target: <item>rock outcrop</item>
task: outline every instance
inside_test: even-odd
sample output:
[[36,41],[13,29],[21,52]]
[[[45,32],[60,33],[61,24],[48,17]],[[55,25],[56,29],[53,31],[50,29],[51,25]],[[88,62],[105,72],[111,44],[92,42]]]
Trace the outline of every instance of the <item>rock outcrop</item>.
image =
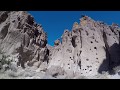
[[[29,78],[33,76],[35,77],[33,78],[66,78],[80,78],[84,77],[91,78],[99,74],[100,73],[101,74],[105,71],[109,72],[111,74],[116,73],[113,71],[119,71],[120,61],[120,29],[118,25],[118,24],[113,23],[112,25],[108,25],[103,22],[99,21],[95,21],[89,17],[83,14],[80,20],[80,23],[77,22],[73,23],[73,25],[72,30],[65,29],[62,36],[54,42],[54,46],[50,46],[47,42],[47,34],[43,29],[42,25],[35,22],[33,17],[28,13],[24,11],[1,11],[0,14],[0,50],[6,54],[15,57],[15,59],[11,61],[13,63],[10,63],[10,67],[12,71],[8,71],[5,73],[9,73],[11,77],[12,76],[22,76],[19,78]],[[4,69],[8,68],[7,64],[3,65]],[[0,67],[2,66],[1,64]]]
[[4,11],[0,12],[0,47],[2,51],[9,55],[16,55],[18,57],[18,61],[16,62],[18,66],[21,65],[24,69],[25,67],[24,63],[25,64],[27,61],[29,66],[31,63],[34,64],[33,62],[40,62],[40,63],[46,60],[47,61],[48,61],[49,51],[46,45],[47,43],[47,37],[46,32],[43,31],[42,25],[38,24],[35,22],[33,17],[28,13],[24,11]]
[[[52,59],[50,63],[48,68],[55,66],[57,66],[61,67],[66,71],[70,71],[74,73],[79,73],[79,75],[84,76],[93,76],[99,74],[97,73],[102,73],[102,71],[111,71],[113,67],[114,67],[120,63],[119,55],[120,55],[119,50],[120,52],[119,43],[119,33],[120,29],[117,24],[114,24],[110,26],[104,23],[99,21],[95,21],[89,17],[88,16],[84,16],[80,19],[80,23],[75,22],[71,31],[67,30],[65,30],[62,36],[62,40],[61,45],[58,45],[56,40],[55,46],[57,45],[57,47],[55,47],[52,53]],[[113,46],[115,45],[116,47]]]

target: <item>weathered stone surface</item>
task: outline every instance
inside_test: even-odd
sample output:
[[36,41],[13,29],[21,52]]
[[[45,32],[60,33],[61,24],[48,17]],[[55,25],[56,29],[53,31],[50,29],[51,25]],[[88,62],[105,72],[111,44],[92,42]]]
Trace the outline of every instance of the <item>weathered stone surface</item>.
[[[5,53],[9,55],[16,54],[18,54],[18,63],[17,61],[18,66],[20,65],[25,68],[24,64],[28,61],[32,61],[36,55],[37,54],[39,53],[39,56],[36,56],[41,58],[39,59],[43,61],[46,60],[48,61],[48,59],[47,59],[49,55],[47,55],[47,50],[48,50],[46,46],[47,42],[47,37],[45,32],[44,32],[41,24],[36,24],[33,17],[27,12],[25,11],[13,11],[7,12],[9,11],[2,11],[4,12],[0,12],[0,44],[1,42],[0,47],[3,52],[7,52]],[[41,50],[36,50],[39,48]],[[38,53],[35,52],[37,51]],[[38,58],[37,60],[39,60]]]
[[[119,48],[119,30],[118,25],[114,24],[110,26],[107,26],[109,25],[102,23],[104,22],[95,21],[89,17],[88,16],[84,16],[80,19],[80,23],[79,25],[76,21],[73,25],[72,31],[66,30],[64,32],[62,36],[62,44],[57,46],[58,47],[54,47],[54,49],[52,52],[52,57],[50,61],[51,61],[48,67],[48,69],[54,65],[54,66],[58,66],[63,68],[66,71],[70,71],[74,73],[80,73],[80,76],[93,76],[99,74],[97,73],[102,73],[102,71],[109,71],[109,69],[115,67],[116,64],[120,62],[119,56],[118,53],[120,51]],[[117,63],[114,65],[109,63],[114,63],[112,62]]]
[[[45,78],[43,79],[52,78],[50,79],[63,78],[68,79],[75,78],[73,79],[79,78],[77,79],[84,78],[114,78],[118,77],[119,79],[118,74],[114,77],[107,75],[102,74],[102,76],[101,77],[99,73],[103,73],[104,72],[109,73],[113,72],[117,73],[119,72],[120,60],[120,29],[118,25],[118,24],[113,23],[112,25],[108,25],[103,22],[99,21],[95,21],[91,18],[88,16],[84,15],[83,14],[81,20],[80,18],[80,23],[74,22],[73,25],[72,30],[65,29],[62,36],[54,42],[54,46],[51,46],[47,44],[47,34],[43,29],[42,25],[35,22],[33,17],[28,13],[25,11],[1,11],[0,14],[0,49],[8,55],[14,56],[15,58],[11,63],[9,67],[10,69],[11,70],[7,71],[5,75],[7,74],[9,75],[5,77],[11,76],[9,77],[16,78],[27,78],[25,79],[34,78]],[[4,69],[9,66],[6,65],[3,65]]]

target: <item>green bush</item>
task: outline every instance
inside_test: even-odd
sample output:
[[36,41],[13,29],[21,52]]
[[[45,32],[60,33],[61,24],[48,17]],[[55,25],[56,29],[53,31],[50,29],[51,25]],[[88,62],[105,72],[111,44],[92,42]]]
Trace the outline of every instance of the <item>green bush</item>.
[[3,53],[0,49],[0,69],[4,68],[3,67],[3,65],[7,64],[9,67],[11,60],[9,58],[10,56],[9,55],[5,55],[4,52]]

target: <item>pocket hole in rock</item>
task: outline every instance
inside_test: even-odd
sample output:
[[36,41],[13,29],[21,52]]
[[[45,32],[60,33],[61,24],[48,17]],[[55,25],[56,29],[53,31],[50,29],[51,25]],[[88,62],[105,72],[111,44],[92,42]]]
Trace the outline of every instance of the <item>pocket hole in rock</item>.
[[92,40],[91,43],[93,43]]
[[97,49],[97,47],[94,47],[94,49]]
[[88,70],[91,71],[93,70]]

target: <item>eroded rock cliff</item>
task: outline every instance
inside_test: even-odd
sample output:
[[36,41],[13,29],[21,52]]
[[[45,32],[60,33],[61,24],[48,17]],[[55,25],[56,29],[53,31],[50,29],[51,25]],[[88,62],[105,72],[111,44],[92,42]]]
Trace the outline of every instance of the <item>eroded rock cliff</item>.
[[[120,29],[118,25],[113,23],[112,25],[108,25],[103,22],[99,21],[96,21],[89,17],[85,15],[83,15],[80,19],[80,23],[76,22],[73,25],[73,26],[72,30],[67,30],[69,29],[64,30],[63,35],[58,39],[54,42],[54,46],[51,46],[47,44],[47,34],[43,29],[42,25],[35,22],[33,17],[27,12],[23,11],[1,11],[0,14],[0,50],[5,53],[5,54],[15,58],[11,62],[11,63],[10,67],[13,72],[14,70],[14,74],[9,72],[11,71],[7,71],[5,72],[15,77],[24,78],[31,78],[29,77],[36,78],[82,78],[82,76],[85,76],[91,78],[92,78],[99,74],[99,73],[103,74],[103,71],[108,72],[111,74],[115,73],[116,69],[118,73],[119,71],[120,59],[120,44],[119,46],[120,38],[120,32],[119,34]],[[102,78],[106,78],[107,77],[102,77]],[[6,67],[6,65],[3,66]]]
[[[78,75],[89,76],[93,76],[99,74],[97,73],[102,73],[102,71],[108,71],[108,72],[112,71],[112,68],[120,64],[120,58],[119,38],[119,31],[120,29],[117,24],[113,24],[110,26],[104,23],[105,22],[95,21],[88,16],[84,16],[80,19],[80,23],[75,22],[73,25],[73,26],[72,30],[65,30],[62,36],[62,41],[60,45],[59,46],[58,41],[59,40],[55,41],[55,45],[54,49],[52,53],[52,59],[48,68],[52,67],[53,66],[57,66],[62,67],[65,71],[69,71],[75,74],[76,73],[80,74]],[[60,44],[60,41],[59,42]]]
[[[19,60],[15,61],[18,66],[20,65],[21,66],[24,68],[25,68],[25,63],[29,62],[28,63],[29,66],[34,66],[32,65],[36,62],[40,62],[38,63],[41,64],[41,62],[46,61],[48,62],[49,51],[46,45],[47,45],[47,36],[42,27],[42,25],[38,24],[34,21],[34,19],[28,12],[22,11],[3,11],[1,12],[0,13],[0,44],[1,42],[0,47],[2,52],[6,52],[7,55],[13,55],[18,57],[18,59]],[[39,67],[39,65],[36,66]]]

